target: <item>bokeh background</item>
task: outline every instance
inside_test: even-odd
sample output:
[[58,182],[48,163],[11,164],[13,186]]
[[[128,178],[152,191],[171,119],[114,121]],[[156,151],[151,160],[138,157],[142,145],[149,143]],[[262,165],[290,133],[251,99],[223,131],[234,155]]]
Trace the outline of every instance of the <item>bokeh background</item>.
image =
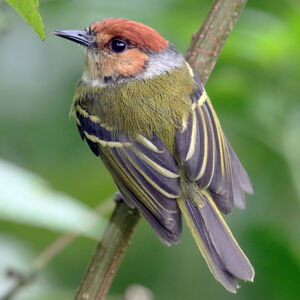
[[[84,233],[40,271],[36,280],[12,298],[26,300],[71,299],[100,237],[109,214],[106,200],[110,198],[116,189],[108,173],[100,162],[81,141],[74,122],[68,115],[75,86],[84,68],[83,56],[80,48],[51,34],[54,29],[83,29],[95,21],[108,17],[124,17],[143,22],[155,28],[181,51],[186,52],[192,34],[202,22],[212,3],[207,0],[113,0],[74,0],[41,0],[40,10],[46,29],[46,39],[44,43],[14,10],[2,1],[0,9],[0,296],[13,284],[13,279],[5,277],[5,272],[10,267],[25,273],[31,270],[36,257],[52,242],[67,231],[83,229]],[[111,289],[108,299],[152,299],[174,300],[219,299],[262,299],[267,300],[300,299],[300,104],[299,100],[300,82],[300,4],[298,0],[275,1],[271,0],[250,0],[247,5],[226,44],[206,87],[229,139],[252,180],[256,194],[247,197],[247,211],[236,210],[226,219],[237,239],[255,267],[256,275],[254,283],[243,283],[237,295],[229,294],[211,275],[185,226],[181,243],[169,249],[160,243],[148,224],[143,220],[137,229]],[[131,298],[131,293],[137,283],[147,289],[146,298]],[[102,218],[89,215],[100,202],[106,206]],[[88,220],[100,220],[86,231]]]

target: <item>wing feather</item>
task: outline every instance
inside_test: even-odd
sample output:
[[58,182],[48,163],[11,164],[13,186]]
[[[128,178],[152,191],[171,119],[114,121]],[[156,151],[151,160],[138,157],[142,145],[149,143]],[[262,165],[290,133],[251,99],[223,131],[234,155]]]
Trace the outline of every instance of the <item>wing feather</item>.
[[178,242],[181,231],[181,225],[180,214],[176,198],[180,197],[181,193],[180,184],[180,170],[177,163],[171,154],[162,143],[160,139],[155,136],[151,139],[139,135],[136,139],[129,139],[123,134],[112,133],[111,130],[97,120],[95,116],[90,115],[84,108],[77,106],[76,113],[77,123],[80,133],[88,143],[95,154],[100,156],[111,173],[114,180],[126,202],[132,207],[137,207],[142,215],[146,218],[155,230],[162,241],[167,244],[172,244]]
[[245,204],[244,192],[252,192],[252,187],[249,178],[227,140],[222,130],[220,123],[209,99],[198,78],[194,78],[196,86],[195,92],[191,95],[191,105],[192,111],[185,122],[184,118],[182,123],[187,125],[176,132],[176,149],[188,178],[193,181],[202,189],[208,189],[219,209],[225,213],[229,213],[232,209],[233,205],[243,208]]

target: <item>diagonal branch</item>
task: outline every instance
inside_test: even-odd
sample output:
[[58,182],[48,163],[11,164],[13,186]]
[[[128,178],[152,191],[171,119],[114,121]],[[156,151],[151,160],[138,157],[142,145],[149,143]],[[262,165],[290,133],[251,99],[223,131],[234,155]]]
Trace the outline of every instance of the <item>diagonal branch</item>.
[[[75,297],[76,300],[104,300],[107,293],[117,271],[124,253],[129,244],[130,238],[140,218],[139,213],[135,210],[128,208],[124,202],[120,201],[116,205],[115,209],[111,217],[104,234],[88,267]],[[187,53],[187,60],[199,76],[203,84],[205,84],[214,67],[227,38],[231,32],[235,23],[247,0],[216,0],[213,4],[201,28],[193,35],[191,43]]]
[[97,247],[96,253],[94,255],[86,272],[76,295],[75,299],[104,299],[107,292],[114,277],[115,273],[119,266],[124,253],[129,245],[131,235],[133,232],[140,218],[139,212],[135,209],[131,209],[120,199],[116,204],[116,206],[109,221],[106,229]]
[[247,1],[248,0],[232,0],[228,1],[224,0],[215,0],[200,29],[193,34],[190,46],[187,52],[187,59],[189,63],[198,75],[202,83],[205,84],[209,77],[216,63],[221,51],[239,16]]
[[[59,254],[67,247],[77,238],[82,235],[83,232],[88,230],[91,224],[87,221],[84,228],[80,231],[74,231],[68,232],[62,235],[55,240],[51,243],[35,258],[29,271],[25,272],[13,267],[6,269],[6,276],[14,280],[14,284],[2,295],[0,296],[0,300],[10,300],[12,299],[27,286],[33,283],[38,276],[40,271],[44,268]],[[109,213],[113,210],[113,204],[112,199],[108,199],[108,200],[101,202],[94,210],[91,215],[95,213],[99,214],[99,216],[103,216]]]

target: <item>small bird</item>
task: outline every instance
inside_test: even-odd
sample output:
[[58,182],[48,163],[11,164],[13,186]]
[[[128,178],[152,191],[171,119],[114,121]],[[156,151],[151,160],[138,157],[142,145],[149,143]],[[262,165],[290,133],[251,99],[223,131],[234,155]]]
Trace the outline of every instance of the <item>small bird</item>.
[[166,245],[172,245],[179,242],[182,229],[181,214],[183,216],[210,270],[216,279],[230,292],[237,292],[238,280],[253,281],[255,271],[248,259],[238,245],[220,212],[228,215],[234,206],[245,208],[245,197],[244,192],[253,193],[252,186],[247,174],[225,136],[211,102],[201,82],[181,53],[155,30],[141,23],[120,18],[108,18],[94,24],[84,31],[68,30],[55,31],[54,34],[82,45],[85,53],[85,61],[86,69],[77,85],[71,111],[75,118],[82,139],[86,141],[95,155],[99,156],[109,171],[122,197],[128,206],[138,209],[154,229],[159,239]]

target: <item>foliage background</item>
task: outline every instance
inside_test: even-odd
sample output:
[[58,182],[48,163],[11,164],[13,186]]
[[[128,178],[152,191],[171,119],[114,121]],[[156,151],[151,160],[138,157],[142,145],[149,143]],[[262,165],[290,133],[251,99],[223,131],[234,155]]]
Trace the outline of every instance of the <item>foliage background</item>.
[[[122,299],[127,288],[134,283],[148,288],[157,299],[171,300],[182,299],[300,299],[300,230],[299,215],[300,193],[300,104],[299,100],[300,60],[299,52],[300,38],[300,5],[298,0],[274,1],[250,0],[231,35],[206,86],[227,136],[251,177],[256,195],[248,196],[247,211],[235,210],[227,220],[233,232],[255,267],[256,275],[254,284],[243,284],[237,295],[228,294],[212,277],[190,235],[185,228],[180,245],[168,248],[161,244],[144,219],[139,226],[112,287],[109,299]],[[48,199],[53,210],[41,209],[32,201],[27,202],[17,180],[1,163],[0,182],[8,182],[0,191],[0,296],[12,283],[4,277],[4,271],[9,265],[27,271],[35,256],[64,231],[69,230],[71,220],[80,227],[83,222],[81,213],[87,212],[114,193],[115,188],[110,177],[101,163],[81,141],[73,120],[67,119],[75,85],[83,70],[83,59],[80,47],[51,35],[54,29],[80,29],[106,17],[124,17],[143,22],[155,28],[181,51],[186,52],[192,34],[202,22],[212,2],[207,0],[131,0],[104,1],[88,0],[82,1],[42,0],[39,6],[46,30],[46,42],[42,42],[14,10],[2,1],[0,5],[0,158],[31,171],[44,178],[52,189],[73,197],[59,202],[55,197]],[[96,237],[101,235],[102,222],[94,234],[81,237],[69,246],[43,270],[36,282],[21,292],[16,299],[44,300],[49,299],[71,299],[96,245]],[[7,184],[20,203],[3,197]],[[9,215],[4,210],[11,204]],[[30,190],[34,195],[36,186],[32,186]],[[25,222],[21,215],[29,215]],[[37,222],[38,217],[45,222]]]

